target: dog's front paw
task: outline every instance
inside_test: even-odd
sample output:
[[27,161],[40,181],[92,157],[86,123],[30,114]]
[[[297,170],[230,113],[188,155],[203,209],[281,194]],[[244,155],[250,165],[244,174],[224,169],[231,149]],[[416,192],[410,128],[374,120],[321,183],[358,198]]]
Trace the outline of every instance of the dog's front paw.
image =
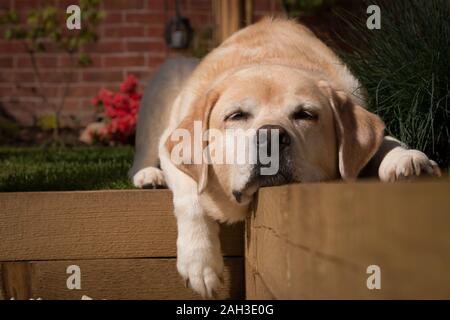
[[213,297],[218,288],[222,283],[221,279],[224,267],[223,262],[223,258],[219,250],[206,248],[188,249],[189,248],[181,249],[179,247],[177,261],[177,268],[180,274],[183,278],[186,286],[192,289],[203,297]]
[[133,177],[133,183],[135,187],[140,188],[153,188],[151,189],[159,188],[167,186],[166,185],[163,173],[160,169],[153,167],[147,167],[142,169],[136,173]]
[[379,177],[381,181],[387,182],[391,182],[399,180],[412,178],[424,174],[432,176],[440,176],[441,173],[437,163],[427,157],[424,153],[417,150],[408,150],[401,148],[393,149],[389,154],[388,153],[381,163],[379,169]]

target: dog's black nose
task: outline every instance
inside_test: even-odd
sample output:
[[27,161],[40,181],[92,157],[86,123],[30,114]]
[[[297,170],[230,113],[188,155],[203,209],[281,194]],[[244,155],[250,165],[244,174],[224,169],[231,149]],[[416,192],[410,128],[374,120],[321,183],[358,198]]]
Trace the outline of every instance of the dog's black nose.
[[272,137],[272,133],[275,129],[275,137],[278,137],[279,147],[280,152],[291,144],[291,140],[290,136],[286,130],[282,127],[278,125],[264,125],[257,130],[257,135],[256,140],[258,148],[267,143],[268,153],[271,153]]

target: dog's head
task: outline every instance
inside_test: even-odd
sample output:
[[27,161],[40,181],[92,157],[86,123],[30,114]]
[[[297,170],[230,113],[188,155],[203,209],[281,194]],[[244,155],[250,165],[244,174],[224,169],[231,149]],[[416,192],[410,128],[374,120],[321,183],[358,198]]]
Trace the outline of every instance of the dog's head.
[[[214,83],[209,91],[199,98],[191,109],[191,113],[180,124],[178,129],[184,132],[168,139],[166,145],[171,155],[180,156],[182,160],[175,161],[178,167],[196,181],[200,192],[210,186],[227,194],[231,200],[247,205],[259,187],[279,185],[294,182],[308,182],[334,179],[341,177],[346,180],[355,179],[379,147],[383,136],[384,124],[377,116],[356,105],[346,93],[334,90],[327,82],[305,71],[279,65],[251,66],[233,72]],[[189,135],[188,150],[177,147],[180,142],[179,138]]]

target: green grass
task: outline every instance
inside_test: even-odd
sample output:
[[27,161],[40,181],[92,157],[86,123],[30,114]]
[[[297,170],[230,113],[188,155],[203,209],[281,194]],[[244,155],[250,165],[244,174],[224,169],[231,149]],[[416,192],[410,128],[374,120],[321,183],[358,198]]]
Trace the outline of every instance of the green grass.
[[450,11],[447,0],[398,0],[392,1],[370,0],[367,4],[379,4],[381,8],[381,30],[369,30],[366,26],[367,13],[363,12],[352,14],[340,14],[350,30],[343,40],[352,50],[342,53],[343,58],[368,92],[370,108],[382,117],[387,126],[387,133],[394,136],[413,148],[421,150],[445,168],[450,167]]
[[22,148],[4,147],[0,148],[0,192],[27,191],[50,191],[75,190],[122,189],[134,188],[127,176],[127,171],[131,167],[133,155],[133,147],[120,147],[83,147],[54,149],[38,148]]

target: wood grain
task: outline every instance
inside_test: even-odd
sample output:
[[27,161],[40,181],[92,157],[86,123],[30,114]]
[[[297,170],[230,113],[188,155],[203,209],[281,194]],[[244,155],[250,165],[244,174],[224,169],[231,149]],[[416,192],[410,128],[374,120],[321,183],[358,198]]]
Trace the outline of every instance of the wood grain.
[[[0,193],[0,261],[14,261],[119,258],[161,257],[176,257],[176,221],[172,211],[172,196],[169,190],[122,190],[118,191],[56,192]],[[225,256],[243,256],[243,223],[232,226],[222,227],[221,232],[222,251]]]
[[[130,299],[134,300],[153,299],[197,299],[202,298],[190,289],[184,287],[184,284],[176,269],[176,259],[117,259],[95,260],[49,261],[36,261],[21,263],[21,267],[27,269],[27,277],[25,285],[16,275],[10,273],[2,274],[2,278],[6,279],[7,283],[14,283],[14,287],[22,285],[27,288],[26,296],[22,291],[11,291],[8,286],[2,288],[2,294],[6,300],[12,297],[16,299],[40,298],[44,300],[81,300],[83,294],[93,299],[124,300]],[[221,299],[238,299],[243,298],[244,290],[244,281],[243,258],[225,258],[224,284],[217,293],[217,297]],[[76,265],[80,267],[81,273],[81,290],[67,288],[66,281],[69,276],[66,272],[69,265]],[[2,269],[10,270],[17,267],[17,263],[6,262],[2,264]]]
[[29,300],[32,296],[30,283],[31,273],[30,265],[25,262],[11,262],[13,263],[3,264],[0,267],[0,299],[9,299],[13,298],[17,300]]
[[[294,185],[260,190],[255,212],[248,220],[246,242],[247,299],[267,298],[267,291],[281,299],[418,299],[450,299],[450,182],[426,182],[385,184],[368,182],[351,184],[338,183]],[[367,275],[366,270],[369,265],[378,265],[381,269],[381,290],[369,290],[366,285]],[[267,288],[260,291],[249,281],[255,274]]]
[[258,273],[247,261],[245,264],[245,271],[246,269],[245,275],[246,299],[253,300],[251,299],[266,300],[271,300],[276,298],[274,294],[270,292],[270,291],[263,281],[261,277]]
[[247,7],[243,0],[213,0],[213,11],[216,25],[214,38],[217,45],[221,44],[225,40],[235,32],[239,30],[242,26],[243,28],[246,18],[245,11]]

